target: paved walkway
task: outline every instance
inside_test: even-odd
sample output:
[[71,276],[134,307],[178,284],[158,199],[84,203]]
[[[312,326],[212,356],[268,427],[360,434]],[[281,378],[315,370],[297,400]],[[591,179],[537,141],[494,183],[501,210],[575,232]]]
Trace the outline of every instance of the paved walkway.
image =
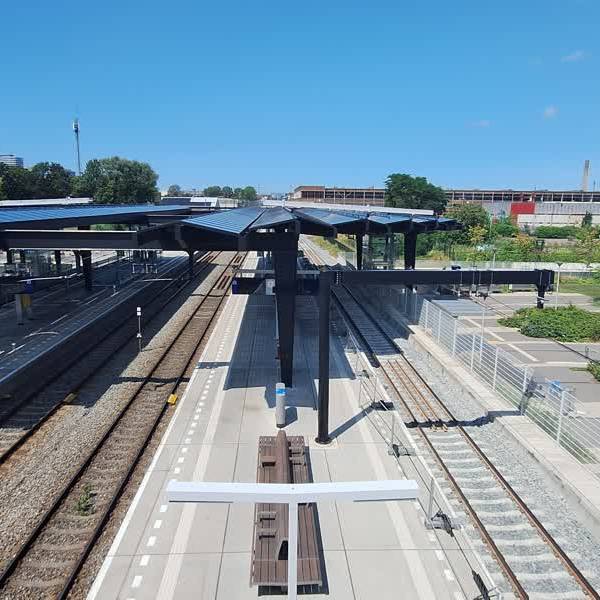
[[[275,298],[266,296],[231,296],[224,311],[97,578],[88,596],[89,600],[204,599],[242,600],[257,597],[257,589],[249,586],[254,507],[248,505],[168,504],[164,492],[169,480],[255,481],[258,436],[274,434],[274,388],[278,375],[275,359]],[[328,595],[314,594],[303,598],[390,600],[399,598],[455,600],[476,595],[466,557],[474,564],[475,556],[457,548],[455,538],[425,530],[422,508],[417,502],[319,504],[318,512],[326,569]],[[288,391],[288,435],[304,435],[309,447],[314,481],[370,480],[403,477],[398,462],[387,454],[387,448],[369,420],[362,417],[357,398],[357,384],[347,377],[348,367],[340,347],[333,343],[331,394],[331,426],[337,436],[329,447],[316,446],[315,378],[317,365],[315,304],[311,298],[298,300],[294,389]],[[471,581],[463,596],[459,582]]]

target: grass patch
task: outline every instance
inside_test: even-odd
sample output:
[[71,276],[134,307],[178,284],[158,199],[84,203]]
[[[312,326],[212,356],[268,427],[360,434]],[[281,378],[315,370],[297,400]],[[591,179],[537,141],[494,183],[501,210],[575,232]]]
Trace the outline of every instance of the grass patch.
[[566,342],[581,342],[590,341],[594,342],[600,340],[600,314],[588,311],[572,306],[559,307],[555,310],[549,308],[542,310],[534,308],[527,308],[519,309],[514,315],[497,320],[500,325],[517,328],[523,335],[536,338],[548,338]]
[[92,514],[95,510],[95,495],[92,491],[92,486],[88,483],[83,486],[82,491],[76,503],[75,509],[76,513],[82,516],[87,516]]
[[593,302],[600,304],[600,280],[596,277],[590,277],[588,278],[561,278],[560,287],[560,291],[571,293],[579,293],[592,298]]
[[593,376],[596,380],[600,381],[600,363],[594,362],[590,362],[587,367],[587,371],[589,371]]

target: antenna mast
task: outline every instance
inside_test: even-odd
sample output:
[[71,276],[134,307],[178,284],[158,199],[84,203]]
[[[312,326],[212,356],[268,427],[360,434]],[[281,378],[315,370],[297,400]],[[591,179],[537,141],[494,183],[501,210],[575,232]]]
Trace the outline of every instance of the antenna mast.
[[78,175],[81,175],[80,149],[79,136],[79,121],[77,117],[73,122],[73,129],[75,136],[76,143],[77,161],[78,171]]

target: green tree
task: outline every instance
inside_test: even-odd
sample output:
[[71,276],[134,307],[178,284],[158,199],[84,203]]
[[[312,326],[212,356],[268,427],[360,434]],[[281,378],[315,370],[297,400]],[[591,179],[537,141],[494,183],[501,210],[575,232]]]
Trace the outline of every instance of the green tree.
[[221,191],[222,195],[222,197],[229,198],[233,198],[234,196],[234,190],[229,186],[223,186]]
[[239,199],[241,198],[242,190],[243,192],[242,188],[237,187],[236,189],[235,187],[233,194],[233,198]]
[[471,236],[471,229],[476,228],[480,228],[484,230],[485,234],[479,243],[485,241],[490,228],[490,219],[486,210],[481,206],[477,204],[457,204],[449,207],[445,214],[446,217],[454,219],[463,225],[463,230],[459,231],[451,232],[447,234],[452,243],[459,244],[468,244],[472,243]]
[[592,214],[588,211],[587,211],[584,216],[582,220],[582,227],[591,227],[592,225]]
[[241,191],[240,195],[240,199],[247,202],[251,201],[255,201],[257,198],[257,193],[255,188],[251,186],[245,186]]
[[491,235],[493,238],[500,237],[516,237],[520,229],[507,217],[503,217],[491,225]]
[[182,196],[182,190],[180,186],[175,184],[174,185],[170,185],[168,189],[167,190],[167,196],[173,196],[177,197],[178,196]]
[[34,165],[30,169],[36,189],[36,198],[62,198],[70,195],[73,182],[74,173],[66,169],[61,165],[57,163],[42,162]]
[[220,186],[209,186],[203,190],[203,195],[207,197],[222,197],[222,190]]
[[0,163],[0,176],[2,193],[5,199],[14,200],[31,199],[36,197],[36,188],[35,179],[31,171],[25,168],[9,166]]
[[96,202],[109,204],[118,203],[137,204],[156,201],[159,196],[157,185],[158,176],[147,163],[124,159],[119,157],[95,159],[88,162],[84,173],[74,181],[74,195],[92,196]]
[[385,205],[392,207],[420,209],[426,209],[433,210],[435,214],[441,214],[446,206],[446,198],[443,189],[428,182],[426,178],[422,177],[416,177],[406,174],[397,174],[390,174],[386,180],[385,197]]

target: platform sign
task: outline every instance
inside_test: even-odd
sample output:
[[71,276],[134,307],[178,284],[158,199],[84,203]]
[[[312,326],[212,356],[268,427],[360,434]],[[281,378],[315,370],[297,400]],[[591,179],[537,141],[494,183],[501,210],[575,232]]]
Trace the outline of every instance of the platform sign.
[[142,313],[141,309],[142,308],[138,306],[136,309],[136,316],[140,317]]
[[33,293],[34,289],[33,281],[30,279],[28,279],[24,281],[23,286],[23,292],[27,294],[29,294]]

